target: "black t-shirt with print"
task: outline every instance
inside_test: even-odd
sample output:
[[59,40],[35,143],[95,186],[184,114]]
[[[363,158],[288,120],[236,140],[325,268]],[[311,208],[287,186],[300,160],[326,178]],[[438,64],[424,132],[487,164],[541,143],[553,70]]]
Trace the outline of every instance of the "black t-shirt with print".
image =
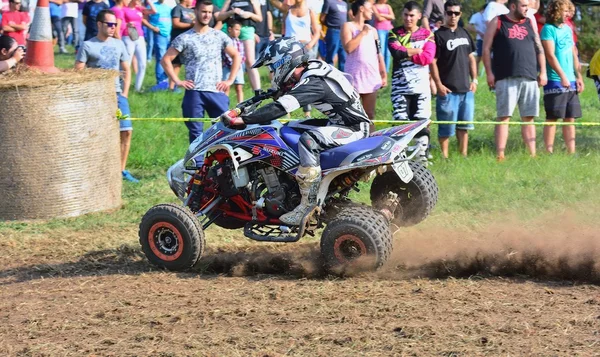
[[464,29],[459,27],[454,31],[447,27],[443,26],[435,32],[436,54],[438,71],[442,84],[455,93],[469,93],[470,83],[469,55],[477,50],[469,33]]
[[260,4],[263,21],[255,24],[256,34],[260,37],[269,37],[270,35],[269,29],[267,21],[267,12],[271,10],[271,6],[269,0],[260,0],[259,2]]

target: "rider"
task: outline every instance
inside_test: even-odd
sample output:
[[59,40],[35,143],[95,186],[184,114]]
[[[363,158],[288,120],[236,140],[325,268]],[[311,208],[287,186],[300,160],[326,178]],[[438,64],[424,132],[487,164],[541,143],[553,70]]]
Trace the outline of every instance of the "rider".
[[221,116],[224,123],[229,126],[266,123],[292,112],[305,105],[311,104],[318,110],[328,116],[327,126],[311,126],[301,122],[289,124],[301,133],[298,146],[300,165],[295,176],[302,196],[300,205],[293,210],[281,216],[280,221],[288,225],[299,225],[302,219],[316,202],[317,194],[321,178],[320,152],[364,138],[369,135],[369,127],[371,123],[360,101],[360,97],[343,73],[321,60],[311,60],[302,43],[292,38],[281,38],[270,42],[252,67],[256,68],[267,65],[273,74],[273,85],[279,96],[276,100],[250,113],[242,113],[240,118],[235,111],[230,111]]

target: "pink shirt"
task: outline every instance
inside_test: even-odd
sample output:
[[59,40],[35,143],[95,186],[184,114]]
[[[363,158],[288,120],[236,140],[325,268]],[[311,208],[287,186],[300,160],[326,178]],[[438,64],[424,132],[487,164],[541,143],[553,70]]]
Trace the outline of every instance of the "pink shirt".
[[[391,20],[387,20],[379,21],[375,20],[375,28],[378,30],[383,30],[388,31],[392,29],[393,27]],[[389,5],[385,4],[377,4],[373,6],[375,6],[380,14],[383,14],[387,15],[391,14]]]
[[[143,37],[144,34],[142,26],[142,23],[144,7],[136,6],[136,8],[129,8],[131,7],[124,8],[124,16],[127,23],[133,23],[138,32],[139,37]],[[127,36],[127,29],[125,28],[124,35],[122,32],[122,36]]]
[[[16,11],[14,12],[5,12],[2,17],[1,25],[2,27],[11,25],[13,23],[18,25],[27,24],[30,22],[29,16],[27,12],[20,12]],[[15,39],[18,45],[26,45],[26,37],[25,30],[19,30],[12,32],[5,32],[5,34]]]
[[144,8],[138,5],[135,9],[127,7],[118,7],[116,6],[110,9],[115,13],[115,17],[119,20],[121,20],[121,37],[128,37],[127,23],[133,23],[137,30],[140,37],[144,36],[142,25],[143,12]]

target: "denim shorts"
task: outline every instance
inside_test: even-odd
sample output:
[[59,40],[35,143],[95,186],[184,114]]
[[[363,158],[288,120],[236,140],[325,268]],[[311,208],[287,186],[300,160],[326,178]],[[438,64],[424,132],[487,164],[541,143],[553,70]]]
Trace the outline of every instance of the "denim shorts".
[[482,39],[478,39],[477,41],[476,39],[476,53],[477,57],[482,57],[483,49],[483,41]]
[[[245,84],[244,77],[245,68],[245,64],[242,63],[234,80],[234,85],[241,85]],[[223,76],[222,80],[224,81],[228,79],[231,71],[231,67],[225,67],[224,65],[223,70]]]
[[[473,122],[474,114],[474,92],[469,92],[467,93],[450,93],[443,97],[439,95],[437,96],[436,105],[436,110],[437,120],[442,121],[451,121],[455,122],[459,121],[464,122]],[[474,129],[473,124],[439,124],[438,137],[450,137],[455,135],[455,129],[464,130],[470,130]]]
[[[118,108],[123,116],[130,117],[130,109],[128,101],[128,99],[120,94],[121,93],[117,93],[117,98]],[[132,131],[132,121],[130,120],[120,120],[119,123],[120,127],[120,131]]]

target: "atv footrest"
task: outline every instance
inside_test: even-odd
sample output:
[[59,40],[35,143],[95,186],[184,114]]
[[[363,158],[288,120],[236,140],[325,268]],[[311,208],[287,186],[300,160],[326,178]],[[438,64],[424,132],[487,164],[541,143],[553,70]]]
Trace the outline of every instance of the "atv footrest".
[[244,235],[249,238],[257,241],[272,242],[295,242],[299,240],[301,236],[298,227],[288,227],[282,226],[266,225],[254,222],[248,222],[244,228]]

